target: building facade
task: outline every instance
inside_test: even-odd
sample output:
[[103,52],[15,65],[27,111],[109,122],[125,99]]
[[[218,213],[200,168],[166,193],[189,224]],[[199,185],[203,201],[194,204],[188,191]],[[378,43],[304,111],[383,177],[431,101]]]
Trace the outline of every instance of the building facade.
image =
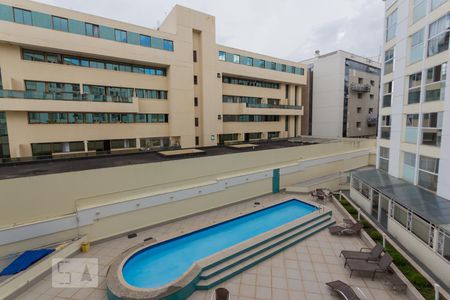
[[316,54],[316,57],[302,62],[308,65],[308,69],[310,73],[309,84],[309,100],[305,107],[305,119],[310,119],[311,127],[308,132],[314,136],[330,138],[351,137],[375,137],[377,132],[377,121],[380,78],[380,63],[341,50],[322,55]]
[[232,141],[256,140],[291,137],[301,134],[302,90],[306,88],[305,65],[215,44],[215,17],[179,6],[175,7],[157,30],[150,29],[95,16],[23,0],[1,0],[0,7],[0,155],[3,159],[32,156],[56,156],[160,147],[175,146],[188,147],[211,146]]
[[384,227],[429,273],[446,291],[450,292],[450,199],[450,96],[448,72],[449,50],[450,2],[445,0],[386,0],[384,47],[384,61],[381,91],[379,132],[377,142],[377,170],[360,171],[352,173],[351,194],[352,199]]

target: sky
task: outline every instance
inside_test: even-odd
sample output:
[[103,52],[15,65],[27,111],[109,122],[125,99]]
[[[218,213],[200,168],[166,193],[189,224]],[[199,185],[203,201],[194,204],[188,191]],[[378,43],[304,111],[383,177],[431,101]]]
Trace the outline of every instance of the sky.
[[384,10],[384,2],[380,0],[228,0],[224,1],[212,0],[99,0],[92,1],[83,0],[37,0],[41,2],[152,28],[157,28],[158,24],[162,22],[174,5],[179,4],[216,16],[216,37],[217,43],[233,47],[290,60],[299,61],[313,57],[315,50],[319,50],[323,54],[340,49],[378,60],[381,51]]

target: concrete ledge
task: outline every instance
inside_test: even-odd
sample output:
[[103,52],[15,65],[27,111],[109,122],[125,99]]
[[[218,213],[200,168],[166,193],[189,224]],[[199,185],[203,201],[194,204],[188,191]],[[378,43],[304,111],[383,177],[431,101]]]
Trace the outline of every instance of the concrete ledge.
[[52,267],[52,259],[69,257],[78,252],[83,242],[87,241],[86,236],[72,242],[60,250],[55,252],[38,262],[34,264],[27,269],[13,276],[0,284],[0,297],[3,299],[10,300],[17,299],[18,294],[19,295],[38,281],[48,274]]

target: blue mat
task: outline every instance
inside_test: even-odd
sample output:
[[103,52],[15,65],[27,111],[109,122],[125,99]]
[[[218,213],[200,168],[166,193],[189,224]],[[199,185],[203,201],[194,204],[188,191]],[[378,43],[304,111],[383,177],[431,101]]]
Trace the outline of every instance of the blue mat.
[[40,249],[38,250],[29,250],[24,252],[6,267],[0,274],[0,276],[11,275],[18,273],[26,269],[31,265],[46,256],[53,252],[56,249]]

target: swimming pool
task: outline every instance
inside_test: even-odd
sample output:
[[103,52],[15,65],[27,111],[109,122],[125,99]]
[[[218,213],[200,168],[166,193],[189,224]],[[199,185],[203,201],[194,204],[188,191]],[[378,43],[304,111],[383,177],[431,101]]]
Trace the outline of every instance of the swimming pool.
[[156,288],[169,284],[185,273],[195,262],[266,232],[281,226],[304,216],[319,209],[314,206],[298,200],[293,199],[219,224],[145,248],[131,256],[125,263],[122,269],[122,275],[127,284],[137,288]]

